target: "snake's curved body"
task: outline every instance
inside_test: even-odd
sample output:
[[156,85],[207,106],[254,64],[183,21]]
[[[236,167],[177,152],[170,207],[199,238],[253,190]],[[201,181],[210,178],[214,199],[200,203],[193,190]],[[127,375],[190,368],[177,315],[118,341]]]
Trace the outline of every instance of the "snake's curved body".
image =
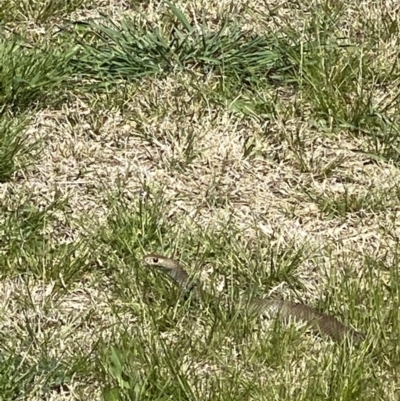
[[[348,338],[354,342],[357,343],[364,339],[363,334],[344,324],[334,317],[320,312],[309,306],[284,300],[274,299],[253,298],[248,305],[250,311],[268,317],[278,317],[284,321],[295,321],[307,323],[312,329],[325,334],[337,341],[342,341]],[[143,259],[144,263],[157,267],[167,272],[171,278],[181,286],[186,291],[192,291],[195,286],[190,280],[190,276],[178,261],[161,255],[153,254],[148,254]]]

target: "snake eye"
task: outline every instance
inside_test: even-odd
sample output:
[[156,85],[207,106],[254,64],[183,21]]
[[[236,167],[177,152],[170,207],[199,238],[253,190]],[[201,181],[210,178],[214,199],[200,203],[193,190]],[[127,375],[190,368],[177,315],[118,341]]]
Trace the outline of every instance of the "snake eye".
[[155,264],[159,262],[159,259],[158,258],[153,258],[152,260],[154,264],[155,262]]

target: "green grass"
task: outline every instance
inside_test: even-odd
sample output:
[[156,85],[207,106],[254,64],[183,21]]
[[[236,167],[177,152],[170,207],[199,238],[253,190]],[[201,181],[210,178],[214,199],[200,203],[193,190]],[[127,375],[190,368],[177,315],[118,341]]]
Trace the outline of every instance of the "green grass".
[[228,26],[225,21],[217,32],[207,30],[205,26],[200,33],[187,20],[183,15],[174,10],[174,14],[180,16],[178,23],[174,21],[162,28],[140,24],[133,19],[122,20],[119,24],[107,19],[99,23],[90,22],[76,25],[78,39],[81,44],[81,51],[77,56],[74,64],[75,68],[85,76],[89,74],[94,78],[100,80],[107,78],[111,80],[125,79],[136,80],[144,76],[163,75],[177,69],[188,70],[205,73],[215,71],[221,74],[234,77],[242,82],[257,80],[263,75],[269,74],[280,68],[282,56],[275,48],[276,39],[262,36],[246,35],[240,31],[238,26]]
[[69,0],[65,1],[55,0],[37,1],[39,0],[29,1],[25,0],[19,1],[11,0],[6,2],[2,2],[0,6],[0,19],[4,22],[19,22],[33,20],[38,24],[46,23],[57,17],[63,16],[67,16],[74,11],[89,2],[85,0]]
[[29,155],[33,155],[38,149],[37,143],[28,144],[26,137],[24,135],[24,131],[28,125],[29,119],[24,115],[17,117],[8,116],[5,112],[0,119],[0,182],[4,182],[8,181],[16,170],[27,167],[31,162]]
[[[186,301],[179,296],[179,291],[158,272],[147,274],[137,262],[130,262],[128,267],[115,273],[116,295],[122,296],[126,309],[133,313],[138,324],[134,327],[126,325],[116,328],[119,340],[112,343],[103,344],[100,370],[105,389],[105,399],[201,399],[206,393],[208,399],[265,399],[262,397],[291,397],[287,385],[291,382],[291,391],[297,391],[299,399],[354,398],[369,398],[369,394],[382,391],[382,382],[374,378],[376,362],[363,345],[358,349],[349,349],[344,345],[325,346],[322,359],[312,355],[307,356],[311,342],[303,339],[302,332],[276,325],[271,333],[265,334],[254,320],[247,321],[242,315],[228,314],[220,304],[227,295],[228,305],[234,305],[238,295],[237,288],[245,288],[257,277],[265,293],[276,283],[285,283],[296,290],[296,278],[287,274],[287,262],[295,274],[305,260],[310,264],[316,252],[303,252],[308,247],[293,249],[294,244],[287,249],[277,250],[268,246],[268,239],[260,235],[255,247],[263,250],[266,255],[250,255],[244,243],[221,234],[235,231],[234,227],[227,225],[220,231],[205,232],[200,228],[191,231],[194,243],[188,245],[185,239],[178,249],[191,261],[190,250],[196,247],[203,261],[213,263],[232,283],[227,283],[225,296],[216,295],[205,298],[203,305],[193,304],[193,300]],[[356,273],[349,270],[346,277],[335,279],[334,270],[328,275],[331,291],[321,309],[339,316],[342,304],[350,306],[346,313],[352,322],[363,322],[364,311],[359,308],[368,295],[362,292]],[[143,226],[143,205],[137,209],[137,214],[124,212],[125,206],[117,210],[120,220],[123,214],[124,225],[132,234],[134,225],[142,234],[139,242],[158,236],[165,228]],[[113,231],[115,240],[112,255],[124,248],[128,235]],[[369,303],[370,313],[375,309],[371,304],[379,305],[388,294],[384,287],[375,288],[375,299]],[[291,378],[286,364],[300,359],[304,365],[299,366],[301,378]],[[394,316],[378,327],[374,327],[374,336],[387,330],[394,331],[396,323]],[[378,353],[379,363],[384,364],[387,358],[395,361],[399,355],[393,350]],[[374,273],[362,278],[363,285],[371,286],[375,281]],[[387,338],[380,343],[395,346],[396,334],[391,339]],[[278,372],[284,375],[283,381],[268,380]],[[396,290],[390,294],[394,302],[400,296]],[[269,265],[268,274],[259,267]],[[175,237],[173,227],[167,237]],[[389,270],[394,274],[397,268],[390,265]],[[152,216],[155,205],[149,205]],[[155,243],[151,249],[160,250]],[[128,246],[135,246],[134,238]],[[367,341],[374,338],[371,332]],[[296,388],[302,382],[307,384]],[[238,261],[237,255],[244,259]],[[136,273],[132,276],[132,268]]]
[[0,57],[2,61],[2,67],[0,71],[0,105],[1,109],[10,108],[19,112],[31,109],[38,105],[44,107],[56,104],[61,100],[59,91],[71,75],[70,69],[67,65],[69,59],[73,54],[73,49],[55,48],[46,44],[39,45],[31,44],[27,41],[22,40],[19,36],[0,39]]
[[[0,399],[33,399],[178,400],[397,400],[400,322],[398,211],[399,195],[399,67],[396,55],[400,20],[387,6],[344,1],[290,2],[283,6],[253,10],[243,4],[217,5],[162,2],[130,1],[125,10],[118,4],[102,4],[99,14],[92,1],[3,2],[0,6],[0,19],[5,28],[0,41],[0,351]],[[358,347],[336,343],[299,325],[263,320],[247,315],[236,302],[243,294],[282,297],[308,304],[366,333],[366,340]],[[201,300],[188,297],[161,272],[141,264],[142,255],[151,251],[178,258],[206,291]]]
[[371,213],[375,213],[396,208],[399,191],[397,185],[393,188],[388,188],[385,190],[375,191],[373,187],[364,189],[358,193],[351,193],[345,183],[340,191],[332,193],[327,191],[322,194],[313,193],[305,188],[303,190],[310,200],[316,204],[321,213],[329,217],[344,217],[347,215],[362,217]]

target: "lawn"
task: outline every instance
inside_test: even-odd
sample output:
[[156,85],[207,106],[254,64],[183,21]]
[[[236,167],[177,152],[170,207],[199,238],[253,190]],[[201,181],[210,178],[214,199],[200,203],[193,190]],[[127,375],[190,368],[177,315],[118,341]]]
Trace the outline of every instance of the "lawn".
[[[339,0],[292,1],[164,0],[0,0],[0,400],[160,400],[398,401],[400,394],[400,201],[400,5],[397,1]],[[304,303],[365,333],[362,344],[338,343],[302,324],[250,317],[239,304],[240,296],[249,294]],[[148,253],[160,253],[179,259],[207,293],[202,299],[183,296],[182,291],[161,272],[144,265],[141,258]]]

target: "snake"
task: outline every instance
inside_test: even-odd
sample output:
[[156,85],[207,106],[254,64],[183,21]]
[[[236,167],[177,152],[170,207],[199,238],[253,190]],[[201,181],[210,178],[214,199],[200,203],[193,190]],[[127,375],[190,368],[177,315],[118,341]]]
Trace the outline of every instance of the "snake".
[[[365,334],[339,321],[336,317],[323,313],[308,305],[281,299],[271,299],[254,297],[250,299],[245,298],[244,302],[251,313],[257,314],[265,318],[278,318],[284,322],[302,322],[309,326],[312,331],[328,336],[338,343],[349,339],[353,344],[358,344],[365,339]],[[155,267],[167,273],[172,280],[186,293],[196,292],[197,294],[202,291],[201,287],[191,280],[190,276],[178,260],[161,255],[155,254],[148,254],[143,257],[144,264]]]

